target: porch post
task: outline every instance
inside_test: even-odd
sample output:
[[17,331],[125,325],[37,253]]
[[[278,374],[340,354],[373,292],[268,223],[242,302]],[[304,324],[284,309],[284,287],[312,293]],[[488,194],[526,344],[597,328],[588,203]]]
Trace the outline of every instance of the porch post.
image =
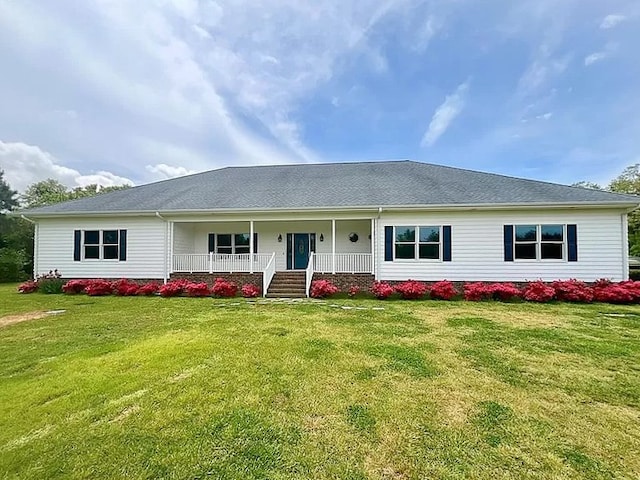
[[332,218],[332,274],[336,274],[336,261],[335,257],[336,243],[336,220]]
[[374,218],[371,219],[370,234],[370,239],[371,259],[372,263],[371,264],[371,273],[375,276],[376,247],[375,249],[376,243],[375,220]]
[[250,249],[249,253],[250,253],[249,257],[250,265],[250,273],[252,274],[254,273],[254,269],[253,265],[254,265],[253,259],[254,255],[254,221],[250,219],[250,242],[249,247]]

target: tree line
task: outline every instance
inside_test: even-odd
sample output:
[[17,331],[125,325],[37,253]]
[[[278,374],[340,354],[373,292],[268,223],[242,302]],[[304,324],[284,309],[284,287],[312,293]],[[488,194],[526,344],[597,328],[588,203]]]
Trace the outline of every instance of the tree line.
[[[4,172],[0,169],[0,282],[20,281],[33,276],[34,225],[27,220],[14,216],[8,216],[6,213],[21,208],[30,208],[48,205],[70,200],[94,196],[130,187],[120,186],[100,187],[95,184],[83,187],[69,188],[54,179],[49,179],[31,184],[22,195],[13,190],[4,178]],[[595,183],[582,181],[573,184],[573,186],[628,194],[640,195],[640,163],[628,167],[605,187]],[[629,213],[629,251],[631,255],[640,256],[640,210]]]

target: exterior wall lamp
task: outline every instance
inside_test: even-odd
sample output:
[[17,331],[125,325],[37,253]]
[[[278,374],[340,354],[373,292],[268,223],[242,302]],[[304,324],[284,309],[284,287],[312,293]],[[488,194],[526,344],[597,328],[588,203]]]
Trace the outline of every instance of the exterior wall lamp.
[[280,244],[282,241],[282,236],[280,233],[277,238],[277,240]]

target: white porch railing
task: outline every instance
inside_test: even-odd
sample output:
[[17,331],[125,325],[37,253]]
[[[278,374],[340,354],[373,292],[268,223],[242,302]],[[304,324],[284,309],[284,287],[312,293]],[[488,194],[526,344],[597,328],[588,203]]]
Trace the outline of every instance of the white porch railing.
[[[372,273],[373,269],[372,254],[368,253],[335,253],[335,273]],[[316,253],[314,256],[314,271],[320,273],[334,273],[334,261],[332,253]]]
[[310,295],[310,289],[314,273],[314,252],[311,252],[309,258],[308,265],[306,269],[305,277],[306,281],[306,294],[308,298]]
[[210,254],[173,254],[172,272],[206,272],[210,273],[217,272],[263,272],[273,255],[269,254]]
[[271,256],[271,257],[266,266],[263,272],[263,287],[262,291],[263,297],[266,296],[268,289],[273,278],[275,274],[276,268],[276,263],[275,258],[276,256],[275,251]]

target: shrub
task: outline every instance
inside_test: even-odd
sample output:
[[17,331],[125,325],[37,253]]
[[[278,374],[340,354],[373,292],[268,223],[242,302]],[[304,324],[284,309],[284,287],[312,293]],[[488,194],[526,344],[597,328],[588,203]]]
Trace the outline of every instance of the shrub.
[[348,290],[348,297],[352,298],[359,294],[361,292],[361,288],[359,286],[355,285],[351,285]]
[[254,298],[259,296],[261,292],[259,287],[253,284],[246,284],[242,286],[241,291],[243,297],[248,298]]
[[574,302],[589,303],[593,301],[594,295],[593,288],[590,287],[583,282],[573,279],[563,281],[554,281],[551,285],[555,291],[555,298],[561,301]]
[[86,294],[90,296],[102,296],[109,295],[113,293],[112,287],[112,283],[106,280],[98,279],[90,280],[86,283],[85,290]]
[[226,280],[222,278],[217,278],[211,290],[214,296],[223,298],[232,297],[236,296],[238,289],[237,285],[234,283]]
[[488,285],[491,292],[491,296],[494,300],[498,300],[507,301],[521,296],[521,290],[512,283],[504,282],[506,283],[495,283]]
[[640,281],[640,270],[630,270],[629,272],[629,276],[630,280],[636,281]]
[[423,283],[418,281],[412,280],[408,280],[395,286],[395,291],[399,293],[402,299],[414,300],[422,298],[428,291],[427,286]]
[[203,297],[210,296],[211,292],[207,284],[207,283],[202,282],[200,283],[189,283],[185,285],[184,290],[187,296],[194,297]]
[[620,304],[629,303],[637,303],[640,299],[640,282],[629,281],[625,281],[617,283],[612,283],[605,280],[599,280],[594,286],[593,291],[595,301]]
[[173,280],[159,287],[158,292],[163,297],[171,297],[181,295],[186,287],[190,282],[184,279],[180,279],[176,280]]
[[61,279],[61,275],[56,268],[56,270],[50,271],[46,274],[42,274],[37,277],[36,281],[38,284],[38,291],[47,294],[58,294],[63,292],[62,288],[65,282],[65,281]]
[[18,286],[18,292],[27,294],[36,292],[38,289],[38,283],[32,280],[23,283]]
[[137,294],[146,296],[153,295],[157,293],[160,287],[160,285],[156,282],[149,282],[139,287]]
[[121,279],[116,281],[112,282],[112,292],[117,295],[124,296],[130,296],[137,295],[140,287],[137,283],[131,281],[126,279]]
[[452,282],[445,280],[434,283],[429,287],[431,299],[446,300],[450,300],[458,294],[456,289]]
[[480,282],[476,282],[472,283],[464,283],[463,288],[464,299],[467,301],[479,301],[483,300],[488,299],[490,295],[489,291],[484,283]]
[[371,292],[376,298],[381,299],[386,299],[391,296],[394,292],[394,288],[386,282],[374,281],[371,288]]
[[313,298],[324,298],[333,294],[338,293],[339,289],[332,282],[328,280],[317,280],[312,282],[310,292],[310,296]]
[[524,288],[523,294],[523,298],[528,301],[538,302],[542,303],[551,301],[554,298],[555,292],[554,288],[548,285],[541,281],[537,281],[531,282]]
[[71,280],[66,283],[62,286],[63,293],[68,294],[76,294],[85,293],[85,289],[90,280],[86,280],[82,279],[83,280]]
[[507,301],[521,296],[521,291],[512,283],[488,283],[477,282],[473,283],[464,284],[464,296],[465,300],[470,301],[495,300]]

